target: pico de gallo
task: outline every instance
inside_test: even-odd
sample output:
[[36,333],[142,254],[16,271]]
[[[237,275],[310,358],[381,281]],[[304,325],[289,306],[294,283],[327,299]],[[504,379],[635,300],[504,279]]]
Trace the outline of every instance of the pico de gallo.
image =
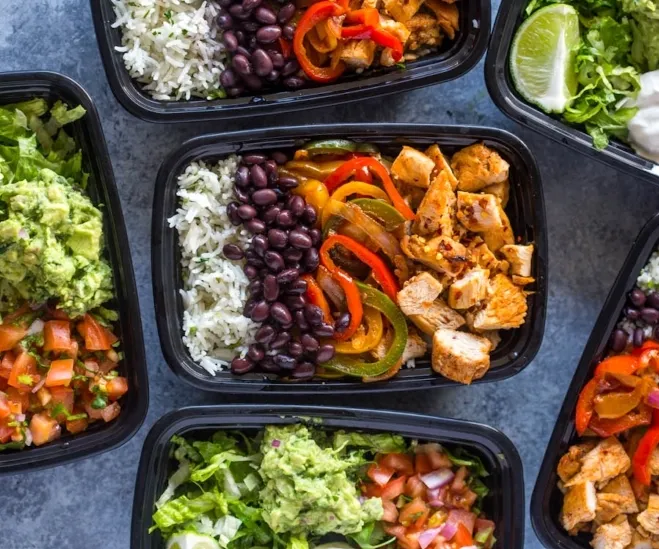
[[35,309],[25,305],[13,313],[4,317],[0,329],[0,450],[21,449],[31,445],[40,446],[56,439],[66,433],[75,434],[86,430],[90,424],[99,421],[107,423],[117,418],[121,410],[119,400],[128,390],[127,379],[119,375],[117,369],[122,358],[119,339],[112,331],[111,321],[117,319],[113,312],[103,309],[73,319],[61,310],[46,306]]

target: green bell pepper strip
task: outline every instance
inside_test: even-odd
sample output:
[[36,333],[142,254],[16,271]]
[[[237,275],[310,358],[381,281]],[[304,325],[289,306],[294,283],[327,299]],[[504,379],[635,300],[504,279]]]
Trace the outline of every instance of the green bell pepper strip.
[[304,148],[310,155],[333,154],[347,154],[351,153],[372,154],[377,154],[379,151],[377,147],[369,143],[357,143],[349,140],[336,138],[332,139],[318,140],[307,143]]
[[381,222],[386,230],[390,232],[394,230],[404,223],[405,219],[400,212],[391,205],[382,200],[367,198],[360,198],[349,201],[358,206],[369,216]]
[[354,281],[362,294],[363,303],[381,312],[391,324],[394,330],[393,340],[385,356],[377,362],[367,363],[348,355],[337,355],[329,361],[322,364],[323,368],[334,370],[350,376],[363,377],[372,377],[380,375],[386,372],[400,360],[407,344],[408,334],[408,329],[405,317],[399,308],[385,294],[374,288],[359,281]]

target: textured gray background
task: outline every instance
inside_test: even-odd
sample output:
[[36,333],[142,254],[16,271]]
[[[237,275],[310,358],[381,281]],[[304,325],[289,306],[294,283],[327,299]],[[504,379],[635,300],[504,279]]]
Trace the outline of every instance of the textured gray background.
[[[538,159],[542,173],[549,225],[550,271],[548,319],[543,346],[534,362],[520,375],[500,383],[422,393],[365,399],[358,404],[378,409],[392,408],[465,418],[487,423],[504,431],[518,447],[524,463],[527,505],[543,453],[566,389],[601,306],[637,232],[659,206],[659,189],[596,163],[512,123],[499,112],[486,93],[482,63],[467,76],[453,82],[379,100],[372,100],[337,108],[255,120],[252,125],[307,124],[332,121],[479,124],[508,129],[525,140]],[[2,549],[83,549],[102,546],[108,549],[127,549],[135,473],[143,440],[149,426],[169,410],[187,405],[237,401],[201,394],[178,381],[166,365],[160,351],[154,319],[150,265],[150,229],[153,188],[156,171],[165,155],[187,138],[211,131],[244,129],[245,123],[162,126],[142,122],[125,112],[110,92],[97,47],[87,0],[0,0],[0,71],[49,69],[68,74],[84,86],[97,103],[108,143],[128,227],[142,311],[151,390],[150,410],[145,425],[129,443],[117,450],[89,460],[41,472],[0,478],[0,536]],[[349,399],[306,399],[307,404],[354,404]],[[526,547],[536,549],[541,547],[526,519]],[[260,402],[259,397],[242,401]]]

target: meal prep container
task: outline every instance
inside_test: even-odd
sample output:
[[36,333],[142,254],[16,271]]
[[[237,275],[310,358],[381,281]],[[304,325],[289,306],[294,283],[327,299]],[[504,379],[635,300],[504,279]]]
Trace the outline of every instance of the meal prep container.
[[157,324],[164,355],[171,369],[183,379],[201,390],[232,393],[266,391],[277,394],[330,392],[337,393],[376,392],[450,386],[457,384],[433,372],[428,359],[417,359],[415,369],[404,369],[392,380],[364,384],[357,377],[350,380],[317,380],[302,382],[278,382],[275,375],[252,372],[243,376],[234,376],[226,371],[213,376],[192,360],[182,340],[181,322],[183,309],[179,292],[182,282],[177,231],[169,227],[168,220],[177,210],[177,178],[189,163],[196,160],[212,162],[231,154],[257,150],[290,149],[310,139],[338,137],[376,143],[385,154],[389,148],[395,155],[404,144],[423,148],[437,142],[447,154],[481,140],[495,149],[511,164],[511,192],[507,210],[515,234],[524,242],[533,242],[535,246],[532,274],[537,281],[529,298],[527,321],[520,329],[501,332],[504,339],[492,355],[492,367],[484,377],[476,382],[496,381],[507,378],[521,371],[534,357],[541,343],[544,330],[547,293],[547,240],[544,202],[538,168],[530,151],[518,138],[502,130],[481,127],[389,124],[365,124],[359,125],[323,125],[265,129],[203,136],[189,140],[167,158],[158,172],[154,200],[152,234],[152,271]]
[[509,66],[509,52],[517,30],[524,19],[524,12],[529,0],[502,0],[495,23],[485,64],[485,77],[490,96],[497,106],[510,118],[546,136],[594,159],[609,165],[635,177],[640,177],[659,186],[659,166],[637,155],[631,147],[612,139],[610,145],[601,152],[592,146],[592,138],[582,129],[569,125],[561,120],[559,115],[550,115],[543,112],[540,108],[525,101],[515,89]]
[[0,105],[26,100],[35,97],[43,97],[52,102],[59,99],[71,106],[83,105],[87,112],[83,118],[66,126],[66,130],[74,139],[83,152],[83,168],[90,173],[88,191],[94,204],[103,204],[104,230],[109,261],[113,269],[116,298],[114,305],[120,316],[118,333],[125,357],[120,369],[121,374],[127,377],[130,389],[120,402],[122,410],[118,418],[110,423],[96,422],[85,432],[74,435],[68,434],[53,442],[40,447],[31,447],[18,451],[0,451],[0,474],[43,468],[66,463],[88,457],[117,447],[128,441],[143,423],[148,407],[148,382],[139,306],[127,236],[119,198],[106,145],[97,111],[92,100],[82,87],[66,76],[50,72],[16,72],[0,74]]
[[627,294],[634,287],[637,277],[653,252],[659,245],[659,215],[655,215],[643,228],[634,243],[600,313],[583,353],[560,411],[536,481],[531,504],[531,518],[534,529],[539,539],[548,548],[559,547],[569,549],[589,549],[589,536],[583,534],[576,537],[569,536],[559,523],[559,515],[562,505],[563,497],[557,486],[558,478],[556,468],[560,459],[578,438],[574,423],[575,408],[581,390],[591,378],[596,365],[603,359],[609,338],[620,318],[621,312],[627,300]]
[[279,425],[310,421],[329,430],[341,429],[374,432],[392,432],[408,438],[464,447],[480,457],[491,475],[484,480],[490,489],[484,508],[487,517],[495,522],[496,546],[507,549],[522,549],[524,534],[524,496],[522,462],[512,442],[501,432],[491,427],[472,422],[407,413],[328,407],[299,406],[231,405],[191,407],[172,412],[160,419],[152,428],[145,441],[138,471],[133,506],[131,540],[131,549],[163,549],[165,544],[159,532],[149,535],[155,502],[167,485],[168,478],[174,471],[175,462],[169,458],[169,442],[172,436],[208,435],[217,430],[239,430],[248,434],[254,434],[267,425]]
[[460,77],[474,67],[487,48],[491,21],[490,0],[460,0],[460,30],[445,49],[414,62],[408,62],[405,70],[392,69],[377,71],[362,76],[352,75],[332,84],[293,91],[270,92],[263,95],[209,101],[201,99],[186,101],[157,101],[143,91],[141,84],[131,78],[123,62],[122,54],[114,50],[121,45],[121,28],[112,28],[115,18],[110,0],[89,0],[101,55],[111,89],[119,102],[130,112],[141,119],[156,122],[193,121],[226,119],[250,116],[259,116],[328,105],[337,105],[363,98],[370,98],[444,82]]

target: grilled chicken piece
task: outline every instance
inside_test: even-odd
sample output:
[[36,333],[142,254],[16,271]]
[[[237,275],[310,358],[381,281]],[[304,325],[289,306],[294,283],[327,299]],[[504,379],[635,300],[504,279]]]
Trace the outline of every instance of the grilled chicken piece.
[[499,270],[498,269],[500,262],[486,244],[481,237],[475,237],[468,245],[468,250],[471,262],[479,267],[493,271]]
[[393,163],[391,169],[391,173],[399,180],[408,185],[424,188],[428,188],[430,184],[431,175],[435,167],[434,162],[423,153],[411,147],[403,146],[401,151]]
[[514,234],[508,217],[499,203],[498,205],[499,211],[499,216],[502,222],[502,227],[501,227],[486,231],[482,233],[483,238],[490,249],[495,252],[505,245],[510,245],[514,243]]
[[409,280],[397,294],[397,301],[400,308],[405,315],[424,314],[431,305],[439,296],[443,290],[442,284],[428,272],[421,272]]
[[451,40],[455,38],[455,34],[459,29],[459,12],[456,5],[447,3],[440,0],[426,0],[425,5],[433,11],[437,19],[439,25],[445,33]]
[[595,441],[587,441],[570,447],[567,453],[562,456],[557,467],[557,472],[562,482],[565,483],[579,472],[581,468],[581,462],[585,455],[592,450],[596,445]]
[[451,160],[451,165],[459,182],[458,190],[473,192],[478,191],[492,184],[502,182],[509,178],[509,164],[497,153],[480,142],[465,148],[455,153]]
[[497,274],[489,283],[488,297],[484,309],[475,314],[474,327],[479,330],[500,329],[506,329],[517,328],[523,324],[528,308],[525,293],[504,274]]
[[488,371],[490,364],[489,352],[491,348],[491,342],[485,338],[469,333],[443,328],[439,328],[433,335],[432,366],[435,371],[452,380],[469,385],[473,380],[481,378]]
[[[406,346],[401,359],[404,364],[412,359],[423,357],[427,352],[427,344],[419,334],[414,327],[408,327],[408,338]],[[389,329],[385,335],[378,344],[370,353],[375,359],[380,360],[385,356],[390,346],[393,339],[393,331]]]
[[485,331],[475,332],[480,336],[486,338],[491,343],[491,347],[490,352],[493,352],[499,345],[502,339],[498,330],[487,330]]
[[631,463],[629,457],[621,443],[614,437],[610,437],[600,442],[581,459],[581,468],[578,473],[573,476],[564,483],[567,488],[583,482],[590,481],[595,483],[600,486],[628,470]]
[[429,267],[438,271],[453,276],[459,275],[467,265],[467,250],[463,245],[450,238],[443,236],[439,236],[429,240],[423,237],[416,235],[405,235],[401,241],[401,247],[404,253],[410,258],[418,261]]
[[447,305],[445,301],[438,297],[422,314],[414,314],[407,316],[420,330],[429,335],[433,335],[436,330],[440,328],[456,329],[464,325],[465,321],[464,317]]
[[642,512],[637,515],[638,523],[646,530],[652,534],[659,535],[659,494],[650,494],[648,501],[647,508]]
[[432,15],[422,13],[415,15],[405,23],[411,32],[407,45],[408,50],[414,51],[423,47],[435,47],[441,45],[443,37],[437,21]]
[[340,58],[344,62],[350,67],[356,69],[370,67],[373,63],[377,44],[371,40],[349,40],[344,43]]
[[495,196],[499,199],[502,206],[504,209],[507,205],[509,200],[510,184],[508,178],[505,181],[493,184],[483,188],[482,192],[487,194],[491,194]]
[[523,277],[516,275],[512,275],[511,279],[515,285],[522,287],[531,284],[535,282],[535,278],[531,277]]
[[596,523],[606,523],[611,521],[617,516],[621,514],[636,513],[639,511],[636,501],[629,479],[624,474],[616,477],[606,484],[597,495]]
[[480,194],[457,191],[457,218],[468,230],[479,233],[503,227],[503,223],[501,219],[498,200],[495,196],[488,194]]
[[477,268],[468,272],[458,280],[453,283],[449,289],[448,300],[449,305],[456,309],[467,309],[478,304],[488,296],[488,285],[489,271],[483,269]]
[[432,159],[435,164],[436,171],[438,174],[445,170],[453,191],[457,189],[458,182],[451,168],[449,163],[437,144],[434,144],[425,151],[425,155]]
[[444,236],[452,237],[453,233],[456,199],[455,195],[451,188],[451,184],[446,171],[442,171],[434,179],[427,191],[417,211],[413,227],[413,232],[421,235],[433,235],[437,233]]
[[531,267],[534,248],[533,244],[525,245],[511,245],[503,245],[499,251],[510,262],[512,274],[524,277],[531,277]]
[[573,532],[580,524],[592,521],[596,515],[597,498],[594,483],[587,481],[578,484],[570,488],[564,496],[562,510],[560,516],[561,525],[569,532]]
[[363,0],[362,5],[361,3],[361,8],[364,8],[379,9],[381,4],[381,0]]
[[[399,39],[404,47],[412,32],[402,23],[395,21],[395,20],[381,14],[380,17],[380,24],[383,30],[392,34]],[[393,50],[390,48],[384,48],[380,57],[380,62],[382,66],[389,67],[393,66],[397,63],[393,56]]]
[[632,540],[632,531],[627,518],[624,514],[619,517],[610,523],[598,526],[591,542],[592,549],[626,549]]
[[401,23],[406,23],[419,11],[425,0],[384,0],[384,5],[387,12],[397,21]]
[[[651,541],[648,536],[642,534],[637,530],[632,530],[632,540],[630,544],[626,549],[653,549],[653,545]],[[656,548],[656,542],[654,546]]]

